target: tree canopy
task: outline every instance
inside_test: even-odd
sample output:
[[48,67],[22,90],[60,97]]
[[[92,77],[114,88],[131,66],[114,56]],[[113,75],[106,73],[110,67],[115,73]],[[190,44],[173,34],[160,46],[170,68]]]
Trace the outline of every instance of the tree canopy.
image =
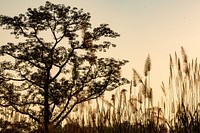
[[0,62],[0,78],[1,82],[0,87],[0,107],[10,107],[24,115],[27,115],[39,124],[45,123],[46,128],[50,122],[57,126],[62,122],[77,104],[99,97],[106,91],[110,91],[128,82],[125,78],[122,78],[120,73],[121,67],[127,63],[126,59],[120,61],[113,58],[106,58],[97,56],[100,52],[104,52],[111,47],[116,47],[106,38],[114,38],[119,36],[119,34],[110,29],[108,24],[100,24],[100,27],[92,28],[90,21],[91,17],[89,13],[84,13],[82,9],[73,8],[60,4],[57,5],[47,1],[45,5],[38,8],[29,8],[25,14],[20,14],[17,16],[11,17],[3,15],[0,16],[0,26],[6,30],[10,30],[19,42],[8,42],[0,47],[0,57],[6,57],[6,60]]

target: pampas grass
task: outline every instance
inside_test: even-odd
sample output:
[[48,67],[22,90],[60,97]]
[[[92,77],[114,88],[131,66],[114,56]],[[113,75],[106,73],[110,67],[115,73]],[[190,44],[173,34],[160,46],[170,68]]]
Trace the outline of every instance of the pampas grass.
[[[157,106],[153,106],[153,95],[154,91],[151,87],[150,74],[152,66],[150,55],[147,56],[144,65],[144,75],[140,76],[136,69],[132,68],[133,76],[131,80],[129,88],[117,88],[110,98],[106,98],[102,96],[92,101],[88,101],[77,105],[69,116],[65,120],[60,127],[54,130],[56,132],[67,133],[65,132],[88,133],[163,133],[168,133],[166,132],[175,133],[196,133],[200,131],[200,120],[199,116],[200,110],[200,65],[197,58],[190,61],[186,53],[185,49],[181,46],[181,57],[180,59],[175,51],[174,55],[169,54],[169,80],[167,85],[164,81],[161,84],[161,88],[163,95]],[[2,108],[0,112],[3,120],[0,119],[0,128],[6,124],[10,126],[13,132],[20,128],[20,122],[24,124],[24,128],[28,131],[39,132],[37,123],[21,115],[10,108]],[[33,124],[36,127],[32,128]],[[29,123],[29,128],[27,125]]]

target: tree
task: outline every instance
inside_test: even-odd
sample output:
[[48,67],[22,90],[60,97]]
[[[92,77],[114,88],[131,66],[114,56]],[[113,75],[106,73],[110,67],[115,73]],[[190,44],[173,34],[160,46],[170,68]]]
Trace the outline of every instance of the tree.
[[114,38],[119,36],[119,34],[110,29],[108,24],[102,24],[98,27],[92,28],[90,21],[90,14],[76,8],[67,7],[64,5],[59,4],[57,5],[47,1],[45,5],[38,8],[29,8],[25,14],[21,14],[17,16],[12,17],[1,15],[0,18],[0,26],[7,30],[11,30],[11,33],[20,41],[17,43],[9,42],[0,47],[0,57],[6,57],[7,60],[0,62],[0,77],[1,81],[0,92],[0,107],[11,107],[18,112],[29,117],[40,124],[45,124],[45,132],[48,132],[48,124],[52,123],[56,127],[64,120],[76,105],[82,102],[94,99],[104,94],[105,91],[110,91],[128,82],[126,79],[121,77],[120,73],[121,67],[128,62],[125,60],[116,60],[113,58],[109,58],[99,57],[101,52],[105,52],[110,47],[116,47],[106,38]]

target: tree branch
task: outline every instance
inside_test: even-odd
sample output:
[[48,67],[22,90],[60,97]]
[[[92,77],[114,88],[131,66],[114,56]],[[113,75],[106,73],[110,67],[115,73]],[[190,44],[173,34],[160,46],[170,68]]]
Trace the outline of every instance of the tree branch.
[[17,108],[15,105],[11,104],[12,107],[18,112],[22,114],[27,115],[31,118],[38,122],[39,124],[40,122],[40,120],[38,118],[34,117],[35,116],[27,112],[24,112]]

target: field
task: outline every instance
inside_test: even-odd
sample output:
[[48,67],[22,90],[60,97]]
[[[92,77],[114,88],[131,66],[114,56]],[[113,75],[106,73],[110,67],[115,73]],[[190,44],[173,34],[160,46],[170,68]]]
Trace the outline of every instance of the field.
[[[144,78],[141,77],[137,71],[133,68],[133,78],[130,83],[130,87],[126,89],[117,88],[110,99],[106,99],[102,96],[92,101],[88,101],[80,104],[76,107],[60,126],[55,129],[51,123],[48,125],[52,132],[67,133],[75,132],[76,133],[151,133],[164,133],[168,132],[173,133],[197,133],[200,129],[200,121],[199,117],[200,105],[200,65],[197,59],[190,61],[189,62],[184,48],[181,48],[182,58],[178,58],[176,53],[172,57],[170,54],[170,72],[169,81],[167,85],[162,82],[161,87],[163,94],[162,101],[156,106],[153,105],[153,95],[154,91],[151,87],[150,80],[151,62],[150,56],[147,57],[144,67]],[[0,123],[1,132],[25,132],[30,131],[35,132],[39,132],[37,123],[18,113],[9,109],[5,108],[1,110],[2,117]]]

